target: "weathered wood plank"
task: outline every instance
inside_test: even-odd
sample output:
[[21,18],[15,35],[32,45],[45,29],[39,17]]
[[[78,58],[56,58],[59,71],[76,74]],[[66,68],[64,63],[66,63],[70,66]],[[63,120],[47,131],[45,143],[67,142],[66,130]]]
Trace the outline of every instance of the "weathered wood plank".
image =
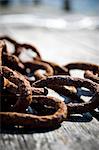
[[[95,149],[97,150],[99,145],[99,124],[94,118],[91,122],[83,122],[83,119],[75,118],[77,119],[72,119],[72,122],[68,121],[64,122],[60,128],[53,131],[43,133],[25,134],[2,134],[1,141],[1,146],[8,149],[8,150],[12,148],[13,149],[32,149],[30,148],[37,149],[42,149],[40,150],[49,149],[55,149],[57,148],[59,150],[60,148],[65,149],[78,149],[76,148],[83,149]],[[79,122],[80,121],[82,122]]]
[[[39,131],[27,130],[29,131],[20,130],[16,129],[16,130],[9,128],[11,129],[3,129],[0,135],[0,149],[5,150],[19,150],[26,149],[43,150],[47,150],[45,149],[52,150],[61,150],[59,149],[66,150],[68,149],[73,150],[77,150],[75,149],[84,150],[98,150],[99,148],[99,122],[89,114],[85,114],[83,117],[79,116],[76,116],[72,117],[68,120],[63,122],[61,127],[52,131]],[[99,31],[89,31],[91,32],[84,31],[64,32],[47,30],[35,28],[21,28],[11,27],[3,26],[5,27],[0,27],[0,34],[7,34],[7,33],[18,40],[22,42],[26,41],[29,42],[34,43],[40,50],[44,59],[52,61],[55,61],[62,64],[67,63],[73,61],[87,61],[99,64],[99,55],[98,46],[97,42],[99,37]],[[91,41],[93,41],[94,39],[95,43]]]
[[[75,32],[76,31],[68,32],[64,32],[44,30],[36,28],[37,29],[31,28],[25,28],[21,29],[14,27],[9,27],[8,32],[9,30],[8,34],[11,35],[18,40],[22,42],[25,41],[33,43],[37,46],[41,53],[43,58],[47,60],[54,61],[55,61],[62,64],[71,62],[72,61],[82,61],[95,63],[99,64],[99,57],[98,52],[99,54],[98,48],[98,44],[99,36],[96,35],[96,36],[94,39],[94,40],[96,43],[94,44],[93,39],[92,37],[93,35],[95,36],[93,33],[95,31],[89,31],[92,33],[88,34],[84,31],[80,32],[77,32],[77,36]],[[84,34],[83,32],[85,32],[85,35],[84,37]],[[82,37],[81,32],[83,35]],[[88,40],[89,42],[89,43],[87,42]],[[97,33],[98,35],[98,30]],[[17,31],[17,35],[16,33]]]

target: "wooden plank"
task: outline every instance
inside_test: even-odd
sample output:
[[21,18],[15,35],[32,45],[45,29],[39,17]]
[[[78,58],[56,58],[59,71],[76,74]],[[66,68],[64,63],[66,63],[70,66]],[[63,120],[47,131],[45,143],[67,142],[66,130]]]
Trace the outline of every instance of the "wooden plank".
[[98,143],[99,137],[99,123],[94,119],[91,120],[93,121],[85,122],[88,121],[88,117],[87,119],[84,118],[82,119],[78,117],[73,118],[75,119],[72,118],[72,122],[70,121],[68,121],[64,122],[60,128],[53,131],[42,133],[30,133],[29,135],[27,131],[27,134],[2,134],[2,137],[0,143],[2,148],[7,149],[29,149],[33,148],[36,149],[42,149],[40,150],[47,149],[55,149],[59,150],[60,148],[65,149],[78,149],[76,148],[83,149],[95,149],[97,150],[99,145],[99,141]]
[[[84,31],[77,32],[77,36],[76,35],[75,31],[71,33],[65,32],[66,33],[62,32],[54,31],[53,30],[49,32],[49,30],[44,30],[36,28],[37,29],[29,28],[20,29],[15,27],[11,27],[7,30],[9,31],[8,33],[18,40],[22,42],[25,41],[30,42],[35,44],[33,45],[37,45],[37,47],[40,51],[42,55],[43,59],[54,61],[61,64],[68,63],[72,61],[82,61],[95,63],[99,64],[99,57],[98,53],[99,53],[97,44],[92,44],[93,39],[92,41],[91,39],[87,46],[85,43],[84,45],[85,41],[83,44],[84,38],[86,36],[86,32],[85,31],[85,36],[83,34],[83,38],[81,35]],[[86,37],[86,39],[90,39],[90,35]],[[97,35],[95,40],[96,41],[98,41],[98,37]],[[75,37],[77,37],[78,35],[78,38]],[[84,40],[87,41],[89,40]],[[17,35],[16,33],[17,31]],[[31,33],[32,31],[32,35]],[[73,54],[74,52],[74,56]],[[98,35],[98,32],[97,33]],[[90,46],[91,45],[93,46]]]
[[[98,150],[99,148],[99,122],[88,113],[86,113],[83,117],[79,115],[80,116],[73,116],[68,120],[63,122],[61,127],[57,129],[50,131],[47,130],[43,131],[38,131],[28,130],[28,131],[20,129],[3,129],[0,135],[0,149],[5,150],[19,150],[26,149],[43,150],[47,150],[45,149],[52,150],[61,150],[59,149],[65,150],[69,150],[67,149],[74,150],[78,149],[81,150]],[[99,62],[99,57],[98,48],[92,44],[92,40],[98,41],[98,35],[97,35],[99,31],[95,32],[94,31],[90,32],[87,36],[87,32],[82,31],[78,32],[75,31],[71,33],[72,32],[63,32],[47,30],[35,28],[23,28],[9,27],[5,26],[5,27],[0,28],[0,34],[7,34],[7,33],[21,42],[27,41],[28,42],[34,43],[39,48],[41,53],[42,53],[43,58],[51,61],[55,61],[62,64],[67,63],[73,61],[77,61],[81,60],[93,62],[98,64]]]

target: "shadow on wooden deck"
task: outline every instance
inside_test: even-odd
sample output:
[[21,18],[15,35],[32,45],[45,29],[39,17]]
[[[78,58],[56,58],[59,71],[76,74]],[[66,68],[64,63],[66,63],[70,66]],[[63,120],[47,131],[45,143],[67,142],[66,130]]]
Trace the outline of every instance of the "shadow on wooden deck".
[[[41,128],[40,129],[26,128],[15,127],[13,126],[1,127],[0,132],[0,133],[9,134],[28,134],[39,133],[43,133],[52,131],[59,128],[60,127],[61,127],[61,125],[54,128],[46,128],[48,129],[43,128],[45,129]],[[67,121],[72,122],[89,122],[93,119],[91,115],[87,114],[82,115],[70,116],[69,119],[65,120]]]

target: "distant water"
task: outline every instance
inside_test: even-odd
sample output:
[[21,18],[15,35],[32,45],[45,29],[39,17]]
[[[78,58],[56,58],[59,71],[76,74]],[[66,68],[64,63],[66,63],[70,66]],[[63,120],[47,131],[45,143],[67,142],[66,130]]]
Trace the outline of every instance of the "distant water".
[[[11,7],[8,7],[8,10],[5,6],[6,9],[4,11],[0,10],[1,15],[0,18],[0,24],[2,25],[6,24],[10,25],[19,26],[19,27],[24,25],[25,26],[35,27],[51,29],[65,30],[67,31],[68,30],[89,29],[93,30],[95,29],[99,29],[99,0],[69,0],[71,9],[70,13],[66,13],[66,11],[63,11],[64,5],[64,0],[37,0],[41,2],[35,8],[35,3],[33,3],[33,0],[10,0]],[[41,5],[43,7],[37,7]],[[2,16],[3,13],[6,16]],[[25,7],[23,7],[21,6],[25,5]],[[14,9],[9,9],[12,7],[13,8]],[[14,7],[11,6],[13,5],[16,7]],[[19,7],[20,4],[21,7]]]
[[[69,0],[71,11],[82,13],[88,13],[99,14],[99,0]],[[41,2],[37,4],[43,5],[54,7],[61,9],[64,7],[64,1],[66,0],[38,0],[37,1]],[[12,3],[13,5],[21,4],[24,5],[22,4],[30,5],[34,3],[32,2],[37,0],[11,0],[10,0],[10,4]]]
[[99,12],[99,0],[70,0],[71,2],[72,9],[76,11],[77,12],[88,13],[93,14],[97,14],[98,16]]

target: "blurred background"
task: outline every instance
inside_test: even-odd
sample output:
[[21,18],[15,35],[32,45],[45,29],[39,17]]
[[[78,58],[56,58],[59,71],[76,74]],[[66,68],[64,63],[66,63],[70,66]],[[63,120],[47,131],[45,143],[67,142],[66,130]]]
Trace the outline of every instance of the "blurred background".
[[[41,10],[46,12],[47,11],[50,9],[51,10],[55,10],[59,11],[60,10],[76,13],[81,13],[94,15],[98,15],[99,13],[99,0],[0,0],[0,13],[23,13],[27,12],[29,13],[34,12],[34,8],[35,9]],[[22,9],[22,8],[26,8],[27,9]]]
[[[99,58],[97,54],[98,53],[99,41],[99,34],[98,36],[99,30],[99,0],[0,0],[0,35],[6,35],[6,34],[12,37],[21,42],[25,42],[26,41],[30,43],[35,43],[40,50],[42,54],[43,58],[61,63],[80,60],[84,61],[95,62],[99,63]],[[88,56],[86,58],[85,55],[87,51]],[[90,53],[89,50],[93,50]],[[75,51],[75,55],[71,55],[74,53]],[[60,59],[57,59],[59,55]],[[92,58],[93,55],[93,60]]]
[[[2,23],[8,23],[8,24],[12,22],[14,23],[21,24],[22,22],[28,24],[28,25],[44,27],[53,28],[64,29],[68,30],[66,29],[93,28],[98,28],[99,26],[98,16],[99,14],[99,0],[0,0],[0,15],[8,15],[5,19],[0,16],[2,18],[0,19]],[[11,14],[16,15],[14,16],[10,16]],[[32,14],[32,16],[30,15],[28,14]],[[26,17],[25,15],[26,13]],[[9,16],[9,20],[8,18]]]
[[[55,25],[56,23],[56,29],[58,25],[58,27],[61,28],[68,28],[70,25],[70,30],[71,28],[71,22],[74,23],[73,25],[72,23],[72,29],[73,27],[75,28],[75,21],[77,21],[76,23],[79,23],[79,28],[83,27],[84,26],[88,27],[88,25],[98,26],[99,24],[97,17],[99,14],[99,0],[0,0],[0,15],[10,14],[28,14],[28,16],[20,16],[18,21],[17,15],[13,18],[11,18],[13,23],[17,21],[17,23],[21,23],[22,21],[22,19],[24,23],[26,19],[27,20],[26,23],[29,24],[35,25],[35,22],[38,21],[40,26],[45,24],[46,27],[45,19],[52,19],[54,16],[54,19],[57,19],[57,18],[61,20],[60,21],[58,20],[58,24],[57,25],[57,20],[55,23],[55,20],[49,20],[49,27],[55,27]],[[34,23],[33,21],[33,17],[29,16],[29,14],[31,14],[35,16],[35,20]],[[85,16],[90,16],[90,18],[85,18],[85,20],[83,20]],[[11,22],[10,17],[9,20],[10,21],[6,20],[6,21]],[[37,19],[42,19],[44,20],[36,20]],[[37,26],[38,22],[36,24]],[[39,18],[36,18],[37,17]],[[79,22],[80,21],[82,22]],[[78,29],[78,26],[77,27]]]

